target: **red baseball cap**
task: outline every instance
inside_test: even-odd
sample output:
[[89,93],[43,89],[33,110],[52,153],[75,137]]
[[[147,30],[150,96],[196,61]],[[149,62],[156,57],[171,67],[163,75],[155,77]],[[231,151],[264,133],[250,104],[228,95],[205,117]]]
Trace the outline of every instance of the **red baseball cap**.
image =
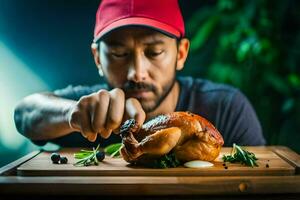
[[178,0],[102,0],[96,14],[96,22],[94,32],[94,42],[95,42],[104,35],[109,32],[117,28],[133,25],[149,27],[166,34],[175,37],[180,38],[184,37],[185,31],[183,18],[179,7]]

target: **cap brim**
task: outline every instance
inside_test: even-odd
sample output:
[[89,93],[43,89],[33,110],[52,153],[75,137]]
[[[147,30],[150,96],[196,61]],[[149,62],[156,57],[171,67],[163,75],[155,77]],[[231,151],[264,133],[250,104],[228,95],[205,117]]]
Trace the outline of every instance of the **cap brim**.
[[102,37],[109,32],[118,28],[129,26],[139,26],[148,27],[154,29],[172,37],[180,38],[181,36],[180,32],[176,29],[173,27],[169,25],[152,19],[140,17],[133,17],[129,18],[126,18],[118,20],[105,27],[104,29],[100,30],[96,33],[94,38],[94,42],[96,42]]

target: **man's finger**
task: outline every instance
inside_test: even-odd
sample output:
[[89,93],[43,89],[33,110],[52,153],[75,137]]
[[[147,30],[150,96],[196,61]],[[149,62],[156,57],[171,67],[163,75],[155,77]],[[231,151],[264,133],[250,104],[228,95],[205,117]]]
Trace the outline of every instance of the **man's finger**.
[[111,130],[117,129],[120,125],[121,124],[124,112],[125,100],[125,96],[124,92],[120,89],[117,88],[109,92],[110,94],[110,101],[107,115],[106,128],[106,129]]
[[111,136],[112,131],[113,130],[109,129],[102,128],[99,132],[98,134],[100,134],[102,138],[103,137],[105,139],[109,138],[110,134]]
[[142,107],[142,106],[138,100],[134,98],[130,98],[128,99],[127,99],[125,104],[126,108],[126,112],[129,118],[131,118],[135,119],[139,126],[142,126],[145,120],[146,116],[146,115]]
[[92,116],[92,127],[94,131],[99,133],[105,127],[105,123],[106,123],[109,104],[110,100],[110,96],[108,92],[104,90],[100,90],[102,91],[97,92],[97,96],[98,100],[93,111]]

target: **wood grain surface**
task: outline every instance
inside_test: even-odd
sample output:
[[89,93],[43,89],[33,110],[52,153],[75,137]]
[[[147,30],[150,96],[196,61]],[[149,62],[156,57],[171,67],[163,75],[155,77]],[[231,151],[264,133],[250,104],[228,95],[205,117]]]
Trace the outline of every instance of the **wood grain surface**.
[[181,167],[165,169],[153,169],[128,165],[122,158],[110,158],[107,156],[104,161],[97,166],[81,167],[72,166],[75,162],[73,155],[79,149],[62,149],[60,152],[61,156],[66,156],[69,160],[68,164],[52,164],[50,157],[51,152],[43,152],[21,165],[17,169],[17,174],[20,176],[156,176],[160,177],[171,176],[286,176],[295,175],[297,166],[292,163],[283,155],[284,149],[271,147],[244,147],[257,155],[259,167],[253,167],[253,168],[239,164],[226,163],[227,168],[226,170],[221,159],[224,154],[230,154],[232,148],[223,148],[219,157],[213,162],[214,166],[212,167],[198,169],[194,169]]

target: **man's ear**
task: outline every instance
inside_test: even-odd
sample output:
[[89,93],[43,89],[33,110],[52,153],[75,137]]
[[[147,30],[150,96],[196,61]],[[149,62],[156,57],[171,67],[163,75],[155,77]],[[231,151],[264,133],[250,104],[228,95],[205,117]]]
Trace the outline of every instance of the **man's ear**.
[[94,63],[95,61],[96,66],[100,65],[100,60],[98,48],[98,44],[93,42],[91,45],[91,50],[93,54],[94,58]]
[[186,61],[188,55],[190,43],[188,39],[186,38],[184,38],[180,40],[178,46],[177,61],[177,65],[176,70],[178,70],[178,71],[183,69],[185,61]]
[[98,44],[94,42],[93,42],[91,46],[91,50],[93,54],[94,60],[95,63],[98,69],[100,77],[101,76],[103,76],[103,72],[100,60],[99,52],[98,48],[99,50]]

